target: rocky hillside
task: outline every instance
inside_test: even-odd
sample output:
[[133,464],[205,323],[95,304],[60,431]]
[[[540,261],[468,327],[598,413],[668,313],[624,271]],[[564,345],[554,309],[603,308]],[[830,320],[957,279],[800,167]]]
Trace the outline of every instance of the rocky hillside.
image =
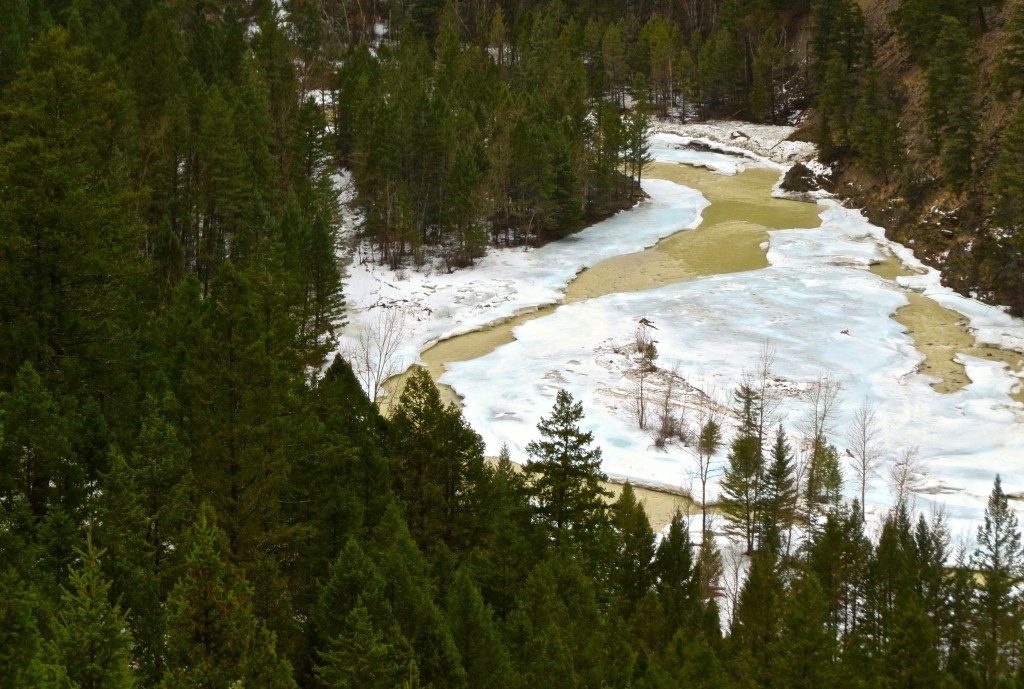
[[[891,237],[914,247],[920,258],[942,269],[945,281],[959,291],[1007,306],[1018,315],[1023,311],[1019,251],[1015,251],[993,214],[994,198],[993,182],[996,159],[1007,144],[1003,135],[1019,101],[1020,92],[998,88],[997,65],[1005,61],[1004,48],[1010,42],[1014,1],[1001,6],[970,5],[964,25],[968,43],[967,57],[957,78],[970,79],[973,124],[969,127],[973,140],[964,178],[957,181],[940,153],[952,135],[933,124],[936,97],[928,95],[939,79],[929,72],[938,69],[941,42],[915,55],[906,25],[901,26],[896,12],[909,3],[898,0],[859,0],[868,34],[873,39],[874,63],[890,93],[899,128],[900,162],[882,173],[866,164],[865,157],[849,150],[836,152],[834,190],[865,208],[872,221],[887,228]],[[819,117],[809,120],[806,135],[814,137]]]

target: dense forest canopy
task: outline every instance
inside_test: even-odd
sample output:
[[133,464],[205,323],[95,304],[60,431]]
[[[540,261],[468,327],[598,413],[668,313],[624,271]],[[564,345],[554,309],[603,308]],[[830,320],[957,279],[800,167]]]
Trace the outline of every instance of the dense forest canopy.
[[[605,502],[599,450],[578,426],[585,411],[564,393],[539,428],[525,472],[485,461],[482,441],[421,371],[413,374],[389,419],[381,416],[343,360],[324,361],[345,310],[339,263],[339,171],[350,172],[365,236],[382,262],[421,261],[429,250],[452,268],[474,261],[489,243],[548,242],[636,200],[651,116],[728,116],[786,123],[810,110],[823,156],[854,161],[882,179],[899,177],[909,135],[926,137],[950,184],[966,189],[981,174],[990,239],[979,279],[998,296],[1020,294],[1024,229],[1022,176],[1024,4],[904,1],[892,21],[928,76],[926,135],[899,126],[899,95],[875,57],[873,35],[853,0],[721,0],[546,2],[446,1],[0,0],[0,686],[5,687],[798,687],[1023,686],[1020,529],[998,479],[972,552],[954,552],[941,517],[918,519],[902,491],[876,538],[866,532],[861,508],[842,504],[835,447],[816,437],[814,475],[796,481],[785,429],[751,421],[761,402],[756,390],[737,390],[735,438],[703,428],[699,442],[729,445],[724,522],[749,550],[747,583],[730,591],[709,521],[695,544],[682,514],[658,540],[631,488]],[[996,75],[1008,122],[989,170],[975,151],[977,75],[959,68],[981,36],[1002,32]]]

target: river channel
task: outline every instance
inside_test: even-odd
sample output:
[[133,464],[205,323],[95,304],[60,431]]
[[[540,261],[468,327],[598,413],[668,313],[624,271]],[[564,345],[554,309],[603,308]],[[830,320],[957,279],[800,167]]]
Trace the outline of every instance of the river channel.
[[[696,229],[680,231],[645,250],[604,260],[583,272],[567,287],[564,302],[568,303],[616,293],[645,290],[707,276],[766,268],[767,230],[820,227],[821,205],[776,198],[771,193],[780,176],[777,169],[750,167],[734,176],[717,174],[703,168],[671,163],[652,163],[644,172],[649,177],[666,179],[699,190],[711,204],[702,211],[702,222]],[[970,382],[962,365],[953,359],[958,352],[985,359],[1003,361],[1019,372],[1024,364],[1024,357],[1020,353],[978,345],[966,326],[966,318],[920,294],[903,290],[909,303],[892,315],[906,330],[923,358],[919,371],[937,378],[936,391],[952,394]],[[478,331],[444,340],[420,354],[435,381],[440,380],[450,362],[475,360],[514,340],[513,330],[522,323],[552,313],[558,306],[548,306]],[[676,508],[693,512],[692,503],[679,495],[640,488],[638,496],[646,502],[654,528],[665,526]],[[894,256],[873,266],[871,271],[897,288],[896,277],[911,274]],[[446,400],[459,401],[455,392],[446,386],[441,386]],[[1024,392],[1016,396],[1024,402]]]

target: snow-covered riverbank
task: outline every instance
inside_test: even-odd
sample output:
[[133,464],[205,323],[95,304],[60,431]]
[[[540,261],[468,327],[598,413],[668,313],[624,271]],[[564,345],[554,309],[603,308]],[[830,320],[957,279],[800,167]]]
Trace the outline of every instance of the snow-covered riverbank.
[[[983,342],[1024,349],[1024,325],[993,308],[962,297],[939,285],[939,274],[916,261],[909,249],[891,243],[857,212],[823,200],[820,229],[771,232],[767,269],[699,279],[649,291],[614,295],[564,306],[515,330],[517,340],[478,360],[452,365],[443,380],[463,396],[466,417],[494,452],[506,441],[519,461],[526,443],[536,437],[536,422],[550,410],[557,388],[565,388],[584,403],[586,423],[604,452],[607,473],[678,487],[690,483],[695,466],[691,453],[679,444],[658,451],[646,432],[638,430],[626,403],[631,385],[623,375],[624,358],[613,353],[630,339],[641,316],[656,323],[660,368],[676,368],[690,382],[714,386],[727,395],[757,363],[763,341],[776,351],[775,373],[788,393],[779,410],[788,429],[795,432],[805,411],[796,394],[826,371],[843,383],[833,439],[842,454],[854,413],[865,400],[877,406],[884,455],[866,502],[877,512],[889,505],[887,470],[904,449],[918,448],[918,507],[945,505],[955,534],[967,536],[980,519],[995,472],[1002,472],[1007,492],[1024,492],[1024,410],[1008,394],[1021,381],[1000,364],[963,356],[971,384],[957,394],[940,394],[930,387],[932,380],[915,372],[921,358],[904,329],[889,316],[907,301],[898,288],[868,271],[871,264],[891,252],[918,273],[899,282],[965,315]],[[384,304],[399,304],[405,313],[407,339],[400,353],[403,363],[411,363],[430,342],[501,320],[524,309],[558,301],[562,290],[579,269],[612,255],[638,250],[677,230],[695,226],[704,201],[700,194],[669,182],[645,181],[651,199],[566,241],[532,251],[494,251],[475,269],[449,274],[407,272],[404,278],[369,264],[354,264],[346,289],[352,336],[369,324]],[[729,175],[750,164],[780,168],[809,151],[806,144],[779,143],[789,131],[729,123],[719,127],[679,128],[654,136],[652,152],[657,160],[695,164]],[[678,148],[689,136],[771,155],[732,155]]]

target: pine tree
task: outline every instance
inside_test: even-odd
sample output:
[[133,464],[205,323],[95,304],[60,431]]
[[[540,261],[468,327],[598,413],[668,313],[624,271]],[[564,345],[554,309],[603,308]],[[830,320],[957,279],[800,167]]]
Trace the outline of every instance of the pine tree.
[[997,57],[996,68],[993,80],[998,94],[1004,98],[1010,98],[1016,95],[1024,95],[1024,4],[1018,1],[1010,8],[1004,29],[1005,38]]
[[491,513],[489,537],[478,556],[479,567],[477,576],[485,599],[492,607],[500,620],[504,622],[512,610],[515,598],[521,583],[527,576],[537,549],[533,543],[536,530],[532,520],[533,510],[527,499],[527,488],[525,475],[512,463],[507,445],[503,445],[493,475],[488,503]]
[[655,555],[655,536],[646,513],[645,507],[637,498],[631,484],[627,480],[618,499],[611,507],[611,517],[612,527],[617,537],[616,549],[617,555],[613,571],[615,587],[626,603],[623,617],[628,617],[634,607],[653,586],[654,575],[653,566]]
[[180,689],[197,686],[223,687],[239,684],[267,689],[289,689],[294,687],[290,664],[276,653],[274,636],[252,610],[250,586],[225,559],[225,536],[215,523],[213,510],[204,504],[191,535],[185,572],[168,598],[167,671],[160,686],[164,689]]
[[977,538],[978,546],[970,563],[982,576],[977,601],[979,659],[985,686],[992,686],[1012,672],[1015,654],[1022,640],[1019,618],[1021,578],[1024,574],[1024,549],[1017,517],[1009,507],[1001,482],[1001,477],[997,475],[986,507],[983,525],[979,526]]
[[479,541],[484,511],[481,500],[486,488],[487,474],[484,463],[484,449],[481,437],[469,427],[454,404],[444,405],[427,369],[417,368],[409,377],[392,417],[392,455],[397,472],[398,493],[407,506],[407,515],[411,534],[425,548],[439,542],[458,552],[468,551]]
[[776,555],[780,554],[784,542],[787,555],[789,551],[790,532],[796,521],[798,492],[793,456],[784,429],[780,423],[777,429],[770,459],[765,469],[760,501],[759,544],[765,550]]
[[50,652],[65,668],[71,685],[83,689],[129,689],[135,686],[135,676],[131,654],[133,642],[126,618],[118,603],[110,600],[110,582],[103,577],[100,566],[104,551],[94,548],[90,535],[87,539],[86,549],[79,552],[82,566],[71,573],[69,589],[63,589],[61,597],[61,609],[56,619]]
[[670,631],[696,622],[702,612],[701,608],[700,571],[694,560],[693,545],[690,540],[689,523],[678,510],[674,515],[665,535],[658,544],[654,562],[656,581],[655,588],[658,594]]
[[970,58],[972,43],[965,27],[952,17],[944,17],[934,50],[935,58],[928,67],[928,94],[927,103],[928,127],[934,149],[940,154],[943,169],[957,187],[961,187],[970,176],[978,116],[976,102],[977,76]]
[[512,673],[511,662],[494,620],[492,611],[485,605],[482,597],[467,568],[463,567],[457,571],[447,597],[446,616],[466,674],[468,687],[487,689],[496,689],[512,686]]
[[523,468],[532,478],[529,491],[535,502],[538,519],[549,529],[559,543],[581,543],[594,535],[603,524],[607,507],[603,499],[611,494],[600,484],[607,479],[600,469],[601,453],[600,448],[590,448],[594,434],[580,430],[579,424],[583,417],[582,404],[574,401],[568,392],[559,389],[550,417],[543,418],[537,426],[542,439],[529,442],[526,449],[531,458]]
[[780,610],[784,593],[782,583],[776,569],[774,555],[760,551],[753,556],[747,578],[740,593],[731,626],[730,643],[734,653],[743,654],[749,661],[749,673],[760,686],[768,686],[771,675],[771,661],[774,650],[778,645],[780,630]]
[[133,655],[142,679],[154,683],[159,679],[163,657],[164,617],[161,604],[161,570],[153,564],[158,559],[149,532],[151,523],[143,511],[134,475],[121,454],[115,450],[112,454],[110,471],[101,477],[100,494],[95,501],[92,533],[98,546],[105,553],[103,571],[111,580],[111,596],[126,607],[125,617],[130,628],[134,642]]
[[782,607],[782,632],[772,660],[773,673],[779,685],[795,689],[825,689],[836,686],[836,670],[834,664],[837,648],[835,633],[829,624],[828,605],[817,578],[812,575],[803,575],[793,582],[785,597]]
[[64,669],[53,664],[57,660],[46,653],[38,622],[40,603],[30,584],[22,580],[13,568],[5,568],[0,574],[0,687],[37,687],[41,689],[55,689],[63,685]]
[[465,672],[459,661],[459,653],[443,614],[435,601],[436,585],[428,572],[428,563],[418,549],[396,506],[390,504],[379,524],[373,529],[367,550],[379,571],[386,572],[386,586],[385,591],[402,634],[412,646],[422,683],[428,685],[451,687],[457,689],[465,685]]
[[0,438],[0,479],[6,505],[18,500],[24,500],[35,518],[41,518],[54,507],[61,506],[66,510],[76,510],[80,505],[84,488],[84,477],[77,464],[71,442],[71,426],[66,415],[62,411],[58,400],[31,364],[26,361],[18,371],[13,385],[0,399],[6,431]]
[[374,623],[366,608],[360,606],[352,609],[338,635],[331,640],[329,649],[320,653],[320,663],[315,667],[320,686],[324,689],[390,689],[397,687],[412,689],[419,687],[418,671],[407,641],[393,629],[381,630]]
[[1024,153],[1024,100],[1017,107],[1001,137],[993,173],[990,197],[993,208],[993,224],[998,228],[994,233],[995,253],[999,256],[998,269],[1012,293],[1013,313],[1024,313]]
[[130,352],[130,332],[122,323],[125,292],[138,272],[137,225],[132,215],[133,195],[125,169],[126,96],[114,80],[90,67],[95,57],[87,48],[75,44],[66,30],[52,28],[34,42],[20,76],[5,90],[0,112],[0,184],[6,191],[0,199],[0,223],[5,229],[0,236],[0,292],[6,295],[0,307],[0,347],[5,354],[0,365],[0,381],[6,389],[23,361],[35,362],[42,373],[54,366],[62,366],[72,385],[86,376],[97,389],[107,389],[115,379],[111,369]]
[[720,506],[728,521],[730,530],[744,538],[748,555],[754,551],[759,515],[763,475],[763,455],[757,420],[759,413],[760,399],[750,387],[743,385],[735,393],[739,429],[730,449],[727,466],[721,481],[721,491]]

